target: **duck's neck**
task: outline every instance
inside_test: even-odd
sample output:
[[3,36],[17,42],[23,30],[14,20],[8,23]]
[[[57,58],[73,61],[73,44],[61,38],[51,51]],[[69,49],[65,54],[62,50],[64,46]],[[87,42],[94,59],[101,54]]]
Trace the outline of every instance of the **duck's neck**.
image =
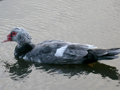
[[15,54],[14,52],[15,57],[20,57],[21,56],[22,57],[27,53],[31,51],[35,46],[34,44],[30,43],[25,43],[22,45],[17,45],[15,49]]

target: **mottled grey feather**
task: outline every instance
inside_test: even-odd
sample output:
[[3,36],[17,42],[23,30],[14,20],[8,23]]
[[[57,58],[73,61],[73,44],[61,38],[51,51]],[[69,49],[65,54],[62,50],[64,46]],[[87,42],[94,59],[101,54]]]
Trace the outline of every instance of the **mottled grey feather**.
[[[29,55],[29,58],[28,59],[32,61],[33,59],[33,61],[40,60],[44,63],[61,63],[68,62],[72,59],[75,59],[71,62],[74,62],[74,60],[79,60],[79,64],[81,62],[80,59],[81,59],[86,55],[88,54],[87,49],[88,51],[88,47],[87,46],[79,45],[72,44],[65,42],[57,40],[46,40],[48,41],[44,41],[36,45],[34,49],[30,52],[29,52],[25,55],[28,57]],[[68,46],[64,53],[62,57],[57,57],[53,54],[55,54],[57,49],[66,45],[67,45],[68,45]]]

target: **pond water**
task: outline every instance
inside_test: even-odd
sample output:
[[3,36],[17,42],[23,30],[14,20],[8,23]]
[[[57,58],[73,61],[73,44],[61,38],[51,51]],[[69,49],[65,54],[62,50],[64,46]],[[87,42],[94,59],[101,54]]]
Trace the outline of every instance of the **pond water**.
[[[4,40],[11,30],[16,27],[23,27],[29,32],[33,39],[32,40],[34,43],[38,43],[44,40],[51,39],[55,39],[67,41],[76,43],[87,44],[91,44],[96,46],[100,48],[107,48],[120,47],[120,0],[0,0],[0,41]],[[0,43],[0,90],[81,90],[114,90],[120,90],[120,58],[112,60],[106,60],[87,65],[53,65],[39,64],[27,63],[23,61],[18,62],[18,61],[14,59],[14,49],[17,43],[13,42],[9,42],[5,43]]]

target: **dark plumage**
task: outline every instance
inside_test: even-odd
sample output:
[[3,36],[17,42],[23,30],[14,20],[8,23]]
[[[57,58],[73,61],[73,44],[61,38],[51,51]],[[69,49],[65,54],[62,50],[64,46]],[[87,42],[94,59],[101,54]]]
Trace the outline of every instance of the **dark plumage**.
[[31,42],[31,38],[27,31],[26,31],[22,28],[14,28],[11,32],[7,37],[7,40],[6,40],[2,42],[12,41],[16,41],[18,44],[15,49],[15,54],[14,52],[15,57],[23,59],[27,61],[42,63],[53,64],[86,64],[95,62],[99,60],[105,59],[107,60],[116,58],[119,56],[115,56],[120,53],[120,48],[106,49],[95,49],[96,47],[92,45],[83,45],[74,43],[66,42],[58,40],[50,40],[44,41],[40,43],[35,45]]

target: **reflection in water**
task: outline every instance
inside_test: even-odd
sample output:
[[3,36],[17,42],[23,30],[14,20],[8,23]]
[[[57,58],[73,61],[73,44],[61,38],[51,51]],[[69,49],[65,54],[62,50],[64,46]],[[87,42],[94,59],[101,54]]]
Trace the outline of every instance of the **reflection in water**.
[[[120,75],[118,72],[118,69],[117,71],[116,67],[109,66],[101,63],[96,62],[98,63],[95,63],[92,65],[93,64],[89,65],[45,65],[47,64],[40,65],[41,66],[43,66],[39,68],[42,69],[46,71],[48,71],[48,73],[56,72],[56,71],[60,70],[60,75],[61,73],[67,76],[69,76],[69,78],[75,75],[79,75],[77,76],[85,74],[86,75],[88,75],[90,73],[96,74],[100,74],[103,78],[108,77],[112,79],[113,80],[118,80]],[[39,65],[36,65],[36,67],[40,67],[39,66]]]
[[29,72],[30,74],[32,70],[30,68],[30,64],[28,64],[24,61],[18,61],[18,62],[12,65],[11,65],[6,62],[5,61],[5,66],[8,70],[9,68],[9,72],[12,79],[16,80],[21,79],[29,75]]
[[57,65],[41,64],[37,64],[33,63],[35,64],[32,63],[32,65],[29,61],[29,63],[24,61],[16,61],[18,62],[12,65],[7,64],[9,63],[4,63],[6,64],[5,67],[8,68],[8,66],[10,70],[9,71],[10,74],[12,79],[17,80],[17,79],[21,79],[27,76],[32,72],[32,67],[30,67],[34,65],[35,66],[37,70],[41,70],[48,73],[48,74],[52,74],[52,75],[57,72],[59,74],[63,74],[64,76],[68,76],[70,78],[75,75],[79,76],[82,75],[87,75],[91,73],[96,74],[100,74],[103,78],[108,77],[113,80],[119,80],[119,78],[120,74],[119,74],[117,69],[115,68],[117,67],[114,67],[100,63],[99,62],[88,65]]

